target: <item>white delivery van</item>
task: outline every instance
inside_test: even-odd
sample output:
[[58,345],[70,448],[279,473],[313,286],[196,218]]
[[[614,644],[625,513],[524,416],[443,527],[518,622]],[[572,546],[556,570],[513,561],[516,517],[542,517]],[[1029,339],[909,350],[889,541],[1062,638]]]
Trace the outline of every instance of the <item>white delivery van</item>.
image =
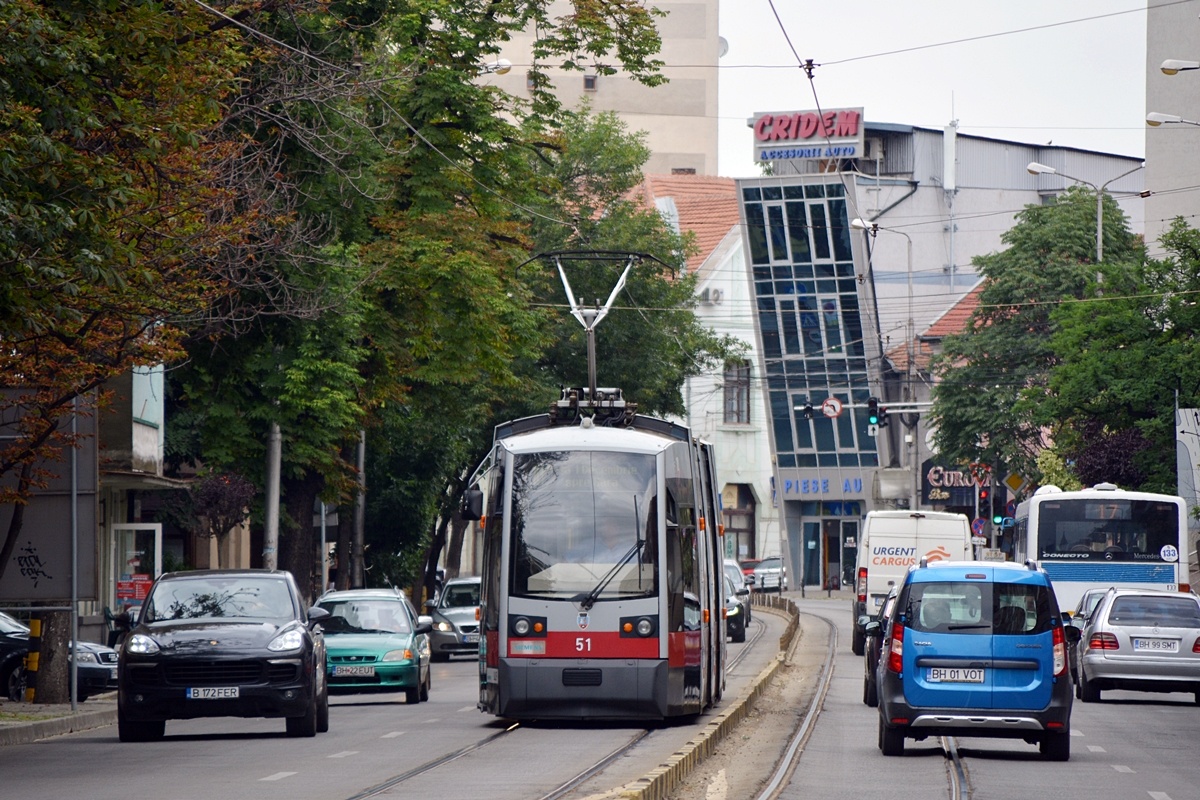
[[857,552],[855,598],[852,603],[853,619],[852,650],[857,656],[864,653],[865,634],[860,619],[865,615],[874,615],[893,584],[900,585],[908,568],[923,558],[933,561],[940,560],[964,560],[973,558],[969,518],[962,514],[930,511],[868,511],[863,527]]

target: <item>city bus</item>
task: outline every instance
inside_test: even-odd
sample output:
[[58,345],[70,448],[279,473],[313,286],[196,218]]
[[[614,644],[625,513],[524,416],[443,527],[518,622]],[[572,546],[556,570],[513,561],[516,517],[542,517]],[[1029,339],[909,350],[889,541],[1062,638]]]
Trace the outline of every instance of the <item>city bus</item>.
[[1187,503],[1179,496],[1123,490],[1108,482],[1077,491],[1063,491],[1055,486],[1043,486],[1016,507],[1013,546],[1014,561],[1033,560],[1049,574],[1062,610],[1072,610],[1086,589],[1094,587],[1140,588],[1189,592],[1187,556]]

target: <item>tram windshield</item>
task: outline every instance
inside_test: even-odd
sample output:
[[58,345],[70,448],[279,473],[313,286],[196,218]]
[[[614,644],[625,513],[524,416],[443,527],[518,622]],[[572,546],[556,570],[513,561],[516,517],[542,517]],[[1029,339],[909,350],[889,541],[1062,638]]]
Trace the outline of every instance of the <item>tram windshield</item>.
[[591,602],[655,594],[657,579],[657,514],[655,460],[653,455],[597,451],[559,451],[515,455],[511,504],[512,568],[510,579],[513,595],[569,600],[587,596]]

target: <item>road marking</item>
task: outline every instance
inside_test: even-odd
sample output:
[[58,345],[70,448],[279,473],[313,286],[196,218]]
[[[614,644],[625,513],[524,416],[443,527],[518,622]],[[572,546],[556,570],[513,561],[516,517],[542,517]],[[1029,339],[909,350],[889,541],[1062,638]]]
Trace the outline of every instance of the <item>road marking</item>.
[[1097,745],[1087,745],[1089,752],[1101,753],[1106,752],[1105,748],[1101,746]]
[[424,720],[422,724],[433,724],[441,722],[440,718],[434,718],[432,719]]
[[387,739],[396,738],[404,734],[404,731],[394,731],[383,735],[379,738]]
[[1082,737],[1085,735],[1081,731],[1073,729],[1070,732],[1070,736]]
[[298,774],[295,772],[279,772],[260,779],[260,781],[276,781]]
[[1167,793],[1163,792],[1150,791],[1148,793],[1152,800],[1171,800],[1171,797]]
[[1134,770],[1128,766],[1120,765],[1112,765],[1114,770],[1123,773],[1132,774],[1136,774]]
[[326,757],[331,758],[343,758],[357,754],[360,751],[343,751],[341,752],[332,754]]
[[465,706],[458,710],[459,713],[478,710],[477,706]]

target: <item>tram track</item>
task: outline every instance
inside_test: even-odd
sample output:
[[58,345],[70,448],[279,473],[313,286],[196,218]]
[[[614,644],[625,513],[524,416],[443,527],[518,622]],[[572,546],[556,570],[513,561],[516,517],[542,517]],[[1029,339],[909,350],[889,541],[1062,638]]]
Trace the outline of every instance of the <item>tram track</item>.
[[[821,671],[821,677],[812,700],[778,764],[761,792],[754,800],[778,800],[799,764],[805,746],[821,713],[833,677],[838,641],[838,631],[835,623],[821,614],[810,614],[813,618],[822,620],[829,628],[829,636]],[[943,736],[938,739],[947,763],[947,795],[950,800],[966,800],[970,797],[965,766],[959,753],[957,737]]]
[[[478,751],[507,737],[522,729],[521,723],[515,722],[506,728],[495,732],[475,742],[426,762],[349,796],[344,800],[369,800],[385,793],[397,786]],[[535,800],[560,800],[570,794],[642,743],[656,728],[648,727],[634,731],[630,739],[555,788],[543,795],[538,796]],[[766,625],[759,623],[750,625],[747,640],[726,666],[727,673],[736,667],[748,654],[752,648],[765,634]]]

